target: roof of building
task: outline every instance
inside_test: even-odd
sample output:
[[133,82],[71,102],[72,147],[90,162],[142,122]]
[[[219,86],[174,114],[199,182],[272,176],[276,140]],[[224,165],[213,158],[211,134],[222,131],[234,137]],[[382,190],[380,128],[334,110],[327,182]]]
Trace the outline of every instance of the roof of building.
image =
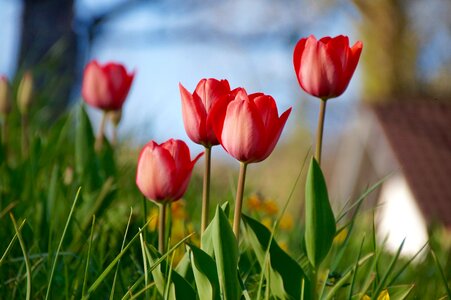
[[386,136],[396,158],[421,210],[428,221],[443,223],[447,228],[451,228],[451,102],[425,101],[402,101],[398,102],[379,104],[371,106]]

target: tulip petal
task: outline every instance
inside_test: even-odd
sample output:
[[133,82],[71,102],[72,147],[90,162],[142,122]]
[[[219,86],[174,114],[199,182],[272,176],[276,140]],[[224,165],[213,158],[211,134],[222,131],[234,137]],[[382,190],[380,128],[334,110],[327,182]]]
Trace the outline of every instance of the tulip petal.
[[103,68],[104,73],[108,79],[109,87],[113,97],[112,101],[113,101],[111,109],[117,110],[121,108],[125,100],[130,88],[132,80],[134,75],[128,75],[126,70],[124,66],[120,64],[114,63],[107,63]]
[[201,101],[201,100],[198,96],[194,97],[191,93],[184,88],[182,84],[179,84],[180,91],[181,95],[182,105],[182,113],[184,124],[185,129],[190,139],[196,143],[201,144],[205,141],[206,137],[206,131],[205,133],[207,113]]
[[268,131],[267,140],[267,144],[265,148],[265,152],[262,155],[260,160],[263,160],[267,158],[273,151],[278,142],[285,125],[288,118],[291,112],[292,108],[290,108],[282,114],[277,120],[275,123],[270,126],[270,131]]
[[[238,160],[244,162],[252,162],[258,154],[265,138],[264,135],[264,129],[262,121],[257,109],[254,103],[248,100],[234,100],[228,104],[221,135],[222,145],[226,151]],[[238,92],[236,99],[244,97]]]
[[84,99],[89,105],[102,109],[108,109],[112,96],[111,92],[109,88],[108,79],[106,75],[105,75],[97,61],[91,61],[86,67],[84,71],[82,87],[82,95]]
[[143,148],[139,158],[136,179],[136,183],[143,194],[150,199],[158,201],[167,200],[168,195],[173,195],[175,176],[175,163],[168,150],[155,144],[153,141]]
[[337,84],[337,80],[340,75],[341,68],[338,61],[335,60],[327,51],[326,45],[322,41],[317,42],[312,38],[308,38],[306,42],[305,49],[302,55],[300,72],[299,74],[301,87],[313,96],[325,98],[333,97]]

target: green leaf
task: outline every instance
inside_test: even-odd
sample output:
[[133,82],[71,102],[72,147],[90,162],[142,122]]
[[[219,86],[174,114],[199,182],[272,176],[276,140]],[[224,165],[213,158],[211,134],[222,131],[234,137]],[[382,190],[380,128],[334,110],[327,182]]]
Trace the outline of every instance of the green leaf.
[[[152,271],[155,283],[159,292],[164,296],[165,289],[169,288],[169,299],[177,299],[196,300],[196,294],[192,286],[178,273],[174,270],[170,270],[168,266],[163,259]],[[157,250],[151,245],[148,245],[148,257],[151,265],[157,263],[161,256]],[[166,278],[170,275],[170,282],[167,282]],[[169,284],[169,287],[165,286]]]
[[[212,234],[212,230],[213,226],[211,221],[202,235],[201,240],[201,249],[205,252],[211,257],[214,257],[213,243]],[[230,216],[229,215],[230,206],[228,202],[226,202],[221,205],[221,208],[226,216]]]
[[241,294],[241,290],[238,278],[238,243],[227,218],[222,209],[218,206],[216,210],[215,216],[212,221],[212,233],[211,231],[214,253],[220,286],[221,287],[222,299],[227,300],[233,300],[240,299]]
[[[301,282],[305,278],[306,286],[304,293],[306,299],[311,299],[311,284],[304,271],[299,264],[282,249],[278,245],[273,239],[269,248],[270,270],[270,286],[272,294],[277,297],[283,299],[300,299],[301,295]],[[254,219],[246,215],[242,215],[245,227],[246,241],[248,241],[253,249],[261,268],[264,269],[265,257],[271,238],[271,232],[263,225]]]
[[306,224],[305,233],[305,239],[307,254],[310,261],[315,268],[317,268],[326,256],[331,248],[336,229],[335,220],[330,204],[325,180],[319,165],[313,157],[308,172],[306,183],[305,200],[305,220]]
[[195,280],[199,298],[202,299],[211,299],[220,300],[220,289],[218,275],[216,265],[214,260],[205,252],[193,245],[188,245],[191,249],[191,262]]
[[97,171],[97,162],[96,157],[94,151],[94,137],[92,127],[88,116],[82,105],[77,114],[77,119],[75,141],[75,169],[77,174],[81,179],[82,182],[87,183],[89,188],[91,188],[97,179],[94,175]]
[[390,300],[402,300],[406,299],[414,287],[414,285],[401,285],[397,286],[393,286],[388,288],[388,292],[390,297]]

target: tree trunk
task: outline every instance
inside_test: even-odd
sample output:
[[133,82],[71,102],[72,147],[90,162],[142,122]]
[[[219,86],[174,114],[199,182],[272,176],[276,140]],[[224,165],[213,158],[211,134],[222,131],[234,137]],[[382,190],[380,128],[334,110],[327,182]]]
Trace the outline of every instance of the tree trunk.
[[62,112],[68,103],[75,76],[77,61],[77,41],[76,36],[73,30],[73,0],[24,0],[24,7],[22,21],[22,26],[19,62],[19,74],[26,70],[32,70],[35,80],[37,93],[36,100],[41,100],[46,106],[45,117],[52,118]]

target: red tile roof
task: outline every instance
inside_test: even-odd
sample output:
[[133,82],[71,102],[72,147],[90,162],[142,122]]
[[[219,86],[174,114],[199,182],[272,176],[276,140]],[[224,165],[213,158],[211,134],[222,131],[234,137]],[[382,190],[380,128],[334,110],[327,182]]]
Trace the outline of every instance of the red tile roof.
[[397,160],[398,160],[407,181],[415,197],[419,207],[428,221],[443,223],[446,227],[451,228],[451,102],[423,101],[403,101],[386,104],[373,105],[372,107],[382,127]]

